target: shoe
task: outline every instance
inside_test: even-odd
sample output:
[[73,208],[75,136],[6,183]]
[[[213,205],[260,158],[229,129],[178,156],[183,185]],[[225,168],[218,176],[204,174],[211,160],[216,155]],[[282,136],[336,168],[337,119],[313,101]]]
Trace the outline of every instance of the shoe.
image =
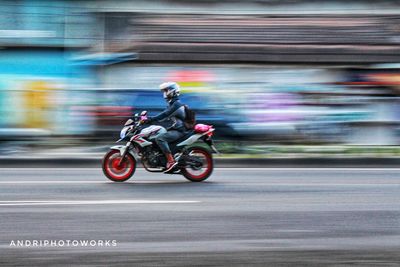
[[168,173],[173,170],[176,165],[178,164],[174,159],[171,153],[167,154],[166,155],[167,161],[166,170],[165,168],[164,173]]

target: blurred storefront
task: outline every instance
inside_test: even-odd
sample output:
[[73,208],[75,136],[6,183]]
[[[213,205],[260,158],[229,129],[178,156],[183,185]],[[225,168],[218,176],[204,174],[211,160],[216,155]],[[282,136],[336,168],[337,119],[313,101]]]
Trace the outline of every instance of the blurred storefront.
[[172,79],[182,85],[184,101],[198,111],[198,121],[213,123],[224,133],[220,138],[251,140],[269,143],[322,143],[392,145],[400,143],[399,133],[398,96],[400,67],[382,68],[382,64],[400,63],[399,21],[400,13],[392,1],[383,1],[379,8],[367,1],[334,1],[322,6],[323,0],[308,5],[305,1],[245,1],[233,4],[228,1],[185,2],[177,1],[121,1],[3,1],[0,5],[0,81],[0,124],[3,129],[42,129],[53,135],[110,136],[129,115],[144,108],[155,114],[166,106],[157,89],[159,83]]

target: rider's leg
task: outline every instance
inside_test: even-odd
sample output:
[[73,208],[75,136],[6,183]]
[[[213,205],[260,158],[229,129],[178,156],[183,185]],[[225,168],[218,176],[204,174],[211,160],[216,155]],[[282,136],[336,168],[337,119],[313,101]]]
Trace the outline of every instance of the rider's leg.
[[174,141],[181,137],[184,133],[175,130],[171,130],[161,135],[157,138],[156,137],[156,142],[159,146],[162,151],[165,155],[167,159],[167,163],[165,172],[171,171],[177,164],[177,163],[174,159],[173,155],[172,155],[169,147],[169,143]]

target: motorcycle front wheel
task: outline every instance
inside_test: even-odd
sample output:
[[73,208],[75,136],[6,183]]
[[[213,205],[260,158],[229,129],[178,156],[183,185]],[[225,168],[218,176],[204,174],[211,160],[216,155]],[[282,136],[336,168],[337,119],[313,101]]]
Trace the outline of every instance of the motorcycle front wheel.
[[188,164],[184,167],[181,170],[182,175],[187,179],[193,182],[200,182],[206,180],[212,173],[214,165],[212,155],[208,150],[202,147],[191,147],[188,152],[189,156],[189,160],[194,160],[199,163],[197,167],[195,164]]
[[119,150],[111,150],[105,155],[103,159],[102,166],[103,172],[108,179],[115,182],[123,182],[129,179],[134,174],[136,167],[136,161],[134,157],[129,153],[128,153],[121,162],[121,156]]

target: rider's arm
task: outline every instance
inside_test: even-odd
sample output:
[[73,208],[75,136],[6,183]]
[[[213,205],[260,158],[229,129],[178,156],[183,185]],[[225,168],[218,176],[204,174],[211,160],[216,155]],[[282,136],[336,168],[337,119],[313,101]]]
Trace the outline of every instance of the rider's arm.
[[151,118],[148,119],[151,121],[161,121],[171,116],[175,111],[179,109],[181,105],[177,102],[176,102],[169,106],[168,106],[166,110],[165,110],[159,114]]

